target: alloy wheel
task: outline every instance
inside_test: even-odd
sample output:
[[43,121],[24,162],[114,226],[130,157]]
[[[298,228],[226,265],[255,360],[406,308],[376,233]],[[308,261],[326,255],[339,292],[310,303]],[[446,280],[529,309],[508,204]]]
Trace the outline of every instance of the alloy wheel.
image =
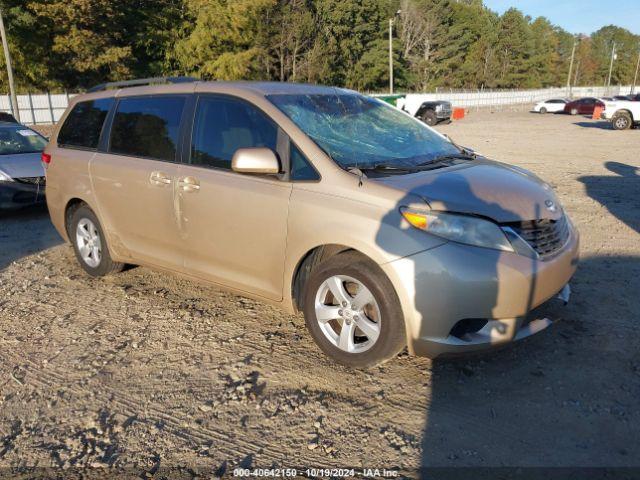
[[83,218],[77,223],[76,234],[76,244],[81,258],[89,267],[94,268],[98,267],[102,258],[102,245],[99,233],[95,225],[90,219]]
[[380,335],[381,327],[381,318],[380,309],[374,296],[364,284],[355,278],[343,275],[335,275],[326,279],[319,287],[315,297],[315,307],[316,319],[323,334],[332,345],[348,353],[361,353],[368,350],[374,346]]
[[623,130],[627,128],[627,122],[628,122],[626,118],[621,116],[622,117],[618,117],[615,121],[615,125],[617,129]]

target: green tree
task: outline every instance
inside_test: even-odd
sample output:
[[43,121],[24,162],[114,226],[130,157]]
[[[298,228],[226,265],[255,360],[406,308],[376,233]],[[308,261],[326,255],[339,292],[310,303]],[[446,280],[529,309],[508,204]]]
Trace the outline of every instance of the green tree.
[[453,19],[454,27],[448,30],[453,37],[454,52],[450,58],[448,71],[445,80],[448,85],[460,88],[472,88],[493,87],[497,61],[496,48],[499,19],[498,15],[486,9],[480,1],[471,1],[467,3],[462,2],[455,5]]
[[435,86],[443,84],[443,71],[451,50],[449,28],[452,22],[452,12],[450,0],[402,0],[401,8],[400,38],[404,44],[403,57],[409,65],[413,86],[417,90],[423,91]]
[[512,8],[505,12],[500,21],[497,45],[498,64],[497,79],[497,86],[507,88],[524,87],[528,88],[532,86],[530,74],[531,58],[533,51],[533,43],[529,23],[519,10]]
[[267,60],[267,65],[273,68],[269,75],[281,81],[296,81],[305,78],[305,70],[307,55],[312,45],[315,34],[315,18],[312,4],[306,0],[279,0],[274,9],[273,13],[269,14],[268,19],[270,23],[262,30],[262,36],[257,40],[262,46],[262,51],[267,52],[273,57],[273,61]]
[[602,83],[606,82],[609,69],[613,44],[615,43],[616,47],[616,59],[613,63],[611,85],[624,84],[628,85],[632,82],[637,56],[639,41],[639,37],[622,28],[611,25],[600,29],[591,36],[593,57],[597,65],[596,77]]
[[133,62],[132,47],[126,40],[123,25],[126,21],[129,9],[125,0],[34,0],[27,4],[27,8],[35,14],[38,26],[51,34],[51,51],[53,55],[49,64],[50,72],[65,85],[73,85],[88,86],[108,80],[119,80],[131,76],[131,67]]
[[553,25],[545,17],[538,17],[531,25],[532,47],[532,55],[529,62],[531,79],[530,80],[530,86],[537,88],[551,86],[555,84],[556,77],[554,73],[558,63],[559,55],[558,49],[559,43],[558,37]]
[[267,53],[254,40],[260,34],[264,19],[275,5],[277,0],[185,0],[187,7],[186,24],[195,26],[189,31],[186,27],[186,36],[177,42],[172,57],[177,65],[184,73],[193,74],[205,78],[230,80],[264,78],[266,72],[260,72],[260,59]]
[[354,75],[355,67],[367,51],[373,48],[372,42],[385,37],[387,19],[386,10],[381,0],[316,0],[317,17],[321,31],[316,41],[325,44],[323,55],[329,55],[332,60],[333,69],[324,72],[328,77],[319,79],[327,83],[340,85],[353,86],[358,82]]
[[[37,17],[34,12],[24,6],[24,2],[20,0],[1,0],[0,5],[2,9],[13,63],[16,86],[19,91],[25,91],[42,89],[44,90],[56,88],[57,84],[50,71],[48,59],[51,46],[50,39],[45,29],[40,28]],[[8,81],[6,76],[5,59],[3,54],[0,58],[0,65],[1,69],[0,80],[4,91],[8,92]]]

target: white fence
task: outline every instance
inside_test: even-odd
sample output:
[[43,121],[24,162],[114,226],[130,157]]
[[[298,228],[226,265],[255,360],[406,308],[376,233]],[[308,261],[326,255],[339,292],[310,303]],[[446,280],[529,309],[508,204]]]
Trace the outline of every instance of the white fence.
[[[21,122],[27,124],[47,124],[56,123],[60,118],[64,112],[72,95],[68,94],[46,94],[29,94],[17,96],[18,106]],[[0,111],[14,114],[9,95],[0,95]]]
[[[477,108],[489,107],[506,108],[518,108],[555,97],[567,97],[566,87],[561,88],[553,88],[530,90],[465,90],[467,91],[441,89],[431,93],[408,93],[405,102],[406,109],[411,112],[413,104],[421,103],[425,101],[442,100],[450,101],[454,107]],[[571,91],[571,97],[576,98],[588,96],[595,97],[611,96],[620,94],[625,95],[631,93],[631,87],[627,86],[595,87],[573,87]]]

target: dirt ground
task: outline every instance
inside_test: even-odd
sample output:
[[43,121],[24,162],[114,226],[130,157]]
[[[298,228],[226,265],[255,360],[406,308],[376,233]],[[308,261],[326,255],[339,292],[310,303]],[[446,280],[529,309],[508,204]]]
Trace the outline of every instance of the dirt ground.
[[342,467],[399,469],[405,477],[416,478],[418,467],[640,467],[640,333],[640,130],[612,131],[607,124],[580,117],[509,112],[483,113],[437,128],[460,143],[493,158],[525,167],[551,182],[582,235],[582,262],[574,279],[571,304],[556,311],[558,322],[541,334],[500,351],[460,360],[434,362],[402,355],[380,367],[363,372],[336,366],[323,356],[306,333],[302,317],[282,314],[277,309],[205,286],[139,267],[105,279],[89,279],[76,263],[70,246],[62,244],[42,210],[0,216],[0,475],[107,476],[114,474],[179,478],[232,476],[234,467]]

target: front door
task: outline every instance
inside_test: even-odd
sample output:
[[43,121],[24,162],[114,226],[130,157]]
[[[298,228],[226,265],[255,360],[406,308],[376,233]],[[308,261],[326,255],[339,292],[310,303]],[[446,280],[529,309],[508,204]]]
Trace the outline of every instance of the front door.
[[179,200],[177,185],[179,170],[177,151],[181,120],[187,96],[173,95],[159,95],[142,97],[126,97],[119,100],[112,125],[108,153],[97,152],[90,164],[90,169],[99,211],[115,249],[128,253],[136,260],[181,271],[183,263],[176,204]]
[[292,184],[272,175],[257,175],[239,174],[231,171],[231,160],[236,149],[248,147],[267,147],[276,150],[278,128],[266,115],[255,106],[237,98],[225,96],[202,95],[197,102],[191,144],[190,164],[181,166],[178,188],[182,191],[181,211],[186,270],[199,277],[240,290],[276,300],[282,299],[284,260],[286,244],[288,207]]

